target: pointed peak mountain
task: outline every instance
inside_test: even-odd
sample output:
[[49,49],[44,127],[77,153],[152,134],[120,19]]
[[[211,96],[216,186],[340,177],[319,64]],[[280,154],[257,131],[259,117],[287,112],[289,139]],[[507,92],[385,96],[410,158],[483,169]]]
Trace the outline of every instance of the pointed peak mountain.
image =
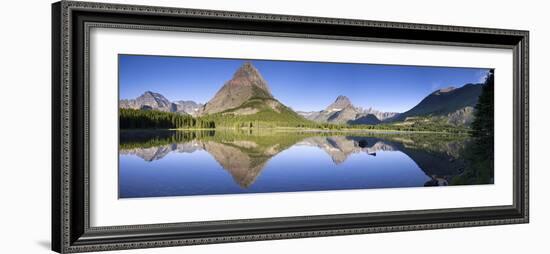
[[258,70],[253,65],[250,61],[245,61],[234,74],[233,78],[244,77],[250,77],[261,76]]
[[339,111],[345,108],[349,107],[353,107],[353,105],[348,97],[341,95],[339,95],[333,103],[327,107],[326,111]]
[[[227,83],[236,83],[242,85],[250,85],[255,86],[266,92],[269,97],[272,97],[271,91],[266,82],[258,70],[250,61],[246,61],[241,66],[234,74],[232,80]],[[236,82],[230,82],[234,80]]]
[[348,97],[343,95],[339,95],[336,99],[335,102],[349,102],[351,105],[351,102]]
[[238,107],[251,98],[273,99],[270,89],[258,70],[253,66],[251,62],[247,61],[235,72],[231,80],[227,81],[215,95],[205,106],[204,113],[209,114],[221,112],[230,109]]

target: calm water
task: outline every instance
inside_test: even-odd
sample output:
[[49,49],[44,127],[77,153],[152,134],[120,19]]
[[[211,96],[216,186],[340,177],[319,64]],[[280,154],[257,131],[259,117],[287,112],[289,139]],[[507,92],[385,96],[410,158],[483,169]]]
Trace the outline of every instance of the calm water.
[[212,131],[192,132],[174,131],[121,131],[119,167],[119,197],[124,198],[223,194],[279,192],[331,190],[409,187],[451,185],[453,178],[461,175],[467,166],[462,154],[469,141],[467,136],[460,136],[433,134],[412,134],[334,133],[255,131]]

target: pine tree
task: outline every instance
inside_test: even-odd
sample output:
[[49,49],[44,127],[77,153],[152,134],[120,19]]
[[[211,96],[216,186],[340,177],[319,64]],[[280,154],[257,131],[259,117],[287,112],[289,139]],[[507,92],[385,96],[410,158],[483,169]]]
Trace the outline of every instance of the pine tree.
[[494,72],[492,69],[487,76],[486,80],[483,86],[482,92],[475,107],[474,120],[472,123],[472,135],[476,140],[479,145],[483,146],[482,151],[479,151],[492,158],[494,149],[493,150],[494,130]]

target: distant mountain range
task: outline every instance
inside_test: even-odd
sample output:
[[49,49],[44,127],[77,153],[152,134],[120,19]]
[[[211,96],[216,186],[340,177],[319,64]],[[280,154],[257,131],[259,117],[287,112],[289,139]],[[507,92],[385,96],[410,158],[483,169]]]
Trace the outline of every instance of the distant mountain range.
[[192,101],[179,101],[171,102],[161,94],[149,91],[146,91],[145,93],[135,99],[126,99],[120,100],[119,105],[120,108],[126,108],[146,110],[156,110],[166,112],[172,112],[188,114],[195,116],[199,115],[202,111],[203,105]]
[[336,100],[325,109],[321,111],[306,112],[300,111],[298,113],[307,119],[319,122],[358,124],[378,124],[399,114],[395,112],[382,112],[372,108],[364,109],[353,105],[348,97],[341,95],[336,98]]
[[474,108],[482,89],[482,84],[468,84],[458,88],[451,87],[437,90],[427,96],[414,107],[404,113],[390,112],[384,112],[371,108],[364,109],[353,105],[348,97],[339,94],[333,103],[323,110],[307,112],[301,111],[294,111],[276,99],[272,94],[268,85],[259,72],[250,62],[246,62],[236,71],[232,78],[223,85],[214,96],[205,104],[198,103],[193,101],[170,101],[162,95],[158,93],[147,91],[136,99],[122,99],[119,104],[120,108],[126,108],[146,110],[155,110],[200,116],[214,114],[244,116],[250,119],[256,116],[263,119],[267,118],[273,121],[304,121],[308,120],[323,123],[348,124],[366,124],[370,125],[406,121],[420,117],[424,119],[430,118],[444,121],[450,124],[463,126],[471,123],[473,119]]

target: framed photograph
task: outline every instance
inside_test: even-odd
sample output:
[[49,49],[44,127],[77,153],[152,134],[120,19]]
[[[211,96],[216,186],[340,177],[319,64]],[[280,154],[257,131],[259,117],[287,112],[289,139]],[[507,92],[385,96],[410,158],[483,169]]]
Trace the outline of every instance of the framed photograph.
[[62,1],[52,4],[52,39],[52,250],[64,253],[355,234],[523,223],[528,223],[529,186],[528,181],[528,31],[218,11],[130,5]]

